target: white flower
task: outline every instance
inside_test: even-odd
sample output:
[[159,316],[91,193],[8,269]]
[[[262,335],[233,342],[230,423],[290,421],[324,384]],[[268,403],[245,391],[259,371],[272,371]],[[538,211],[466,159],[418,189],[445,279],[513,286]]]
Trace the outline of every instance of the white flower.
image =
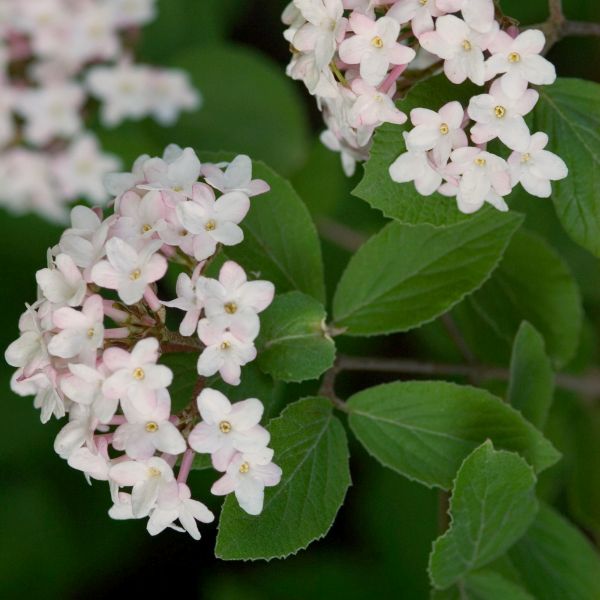
[[[264,180],[258,179],[252,179],[252,161],[247,155],[238,155],[231,162],[217,165],[208,163],[202,164],[202,174],[209,185],[223,193],[234,192],[234,191],[241,192],[250,197],[265,193],[269,191],[270,187]],[[219,167],[225,167],[224,171]]]
[[366,84],[362,79],[354,79],[351,86],[357,97],[348,114],[348,118],[350,125],[357,128],[364,127],[376,127],[385,122],[403,124],[407,119],[406,114],[401,111],[396,107],[392,98],[393,92],[393,88],[387,93],[380,92],[376,87]]
[[550,182],[565,178],[568,174],[568,168],[562,159],[555,154],[544,149],[548,143],[548,135],[542,132],[537,132],[532,135],[524,153],[513,152],[508,159],[512,184],[520,183],[527,192],[537,197],[546,198],[550,196],[552,191]]
[[201,312],[204,307],[204,285],[207,280],[206,278],[190,277],[184,273],[180,273],[176,283],[176,291],[177,297],[171,301],[163,301],[162,304],[169,307],[177,308],[186,312],[186,314],[180,324],[179,329],[180,334],[186,336],[191,336],[197,328]]
[[148,113],[155,118],[158,123],[164,126],[169,126],[174,124],[182,110],[193,110],[200,106],[201,98],[199,94],[190,83],[188,73],[175,69],[158,69],[154,68],[148,70],[147,77]]
[[54,443],[54,449],[56,453],[64,459],[68,459],[75,451],[79,449],[86,443],[93,448],[93,434],[98,420],[92,414],[89,407],[81,405],[74,405],[69,413],[69,423],[64,426],[58,434]]
[[72,307],[81,305],[87,289],[86,284],[79,269],[72,258],[69,255],[60,253],[54,260],[54,264],[49,268],[39,270],[36,274],[36,280],[45,298],[55,304],[72,306]]
[[468,114],[476,123],[471,130],[471,138],[477,144],[483,144],[497,137],[507,146],[513,150],[524,152],[529,144],[530,134],[529,129],[523,117],[531,111],[537,102],[539,95],[535,90],[527,89],[520,97],[510,97],[504,93],[501,82],[497,80],[492,84],[489,94],[484,94],[472,97],[469,104]]
[[118,204],[118,217],[114,225],[112,234],[135,245],[138,240],[156,238],[158,227],[167,215],[168,211],[161,192],[154,190],[146,193],[141,197],[134,191],[125,192],[120,198]]
[[370,85],[379,85],[383,80],[389,68],[390,64],[395,65],[407,64],[414,59],[416,55],[414,50],[397,42],[400,26],[398,22],[388,17],[383,17],[375,21],[355,11],[349,18],[350,27],[357,34],[344,40],[339,47],[339,54],[341,59],[348,64],[360,64],[360,76]]
[[264,409],[262,403],[254,398],[231,404],[224,394],[214,389],[205,388],[197,398],[197,404],[202,420],[191,432],[188,439],[190,447],[198,453],[210,453],[214,468],[220,471],[225,471],[234,454],[238,452],[257,452],[268,445],[270,438],[268,431],[259,425]]
[[159,240],[149,241],[139,252],[120,238],[111,238],[106,244],[107,260],[100,261],[92,268],[91,275],[92,281],[105,288],[117,290],[120,299],[126,304],[130,305],[139,301],[143,296],[146,286],[162,278],[167,270],[167,263],[165,257],[157,253],[163,242]]
[[417,37],[427,31],[434,30],[434,24],[433,17],[438,17],[445,13],[436,5],[436,0],[403,0],[392,5],[386,16],[397,20],[400,25],[411,22],[412,30]]
[[243,510],[252,515],[257,515],[262,512],[264,499],[264,488],[278,485],[282,474],[281,468],[272,462],[273,450],[268,447],[258,452],[252,453],[236,454],[229,465],[225,474],[212,485],[211,492],[216,495],[224,495],[234,492],[240,506]]
[[437,7],[443,11],[448,13],[461,11],[462,17],[471,28],[481,33],[486,33],[492,28],[495,16],[494,0],[435,0]]

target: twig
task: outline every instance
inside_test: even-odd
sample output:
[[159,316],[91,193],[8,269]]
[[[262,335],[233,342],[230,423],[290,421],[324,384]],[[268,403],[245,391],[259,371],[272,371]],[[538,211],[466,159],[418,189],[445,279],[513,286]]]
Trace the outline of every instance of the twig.
[[336,379],[340,369],[337,359],[334,364],[324,375],[318,394],[331,400],[334,405],[343,412],[348,412],[348,408],[345,402],[336,395],[335,386]]
[[317,228],[322,238],[333,243],[341,248],[350,252],[355,252],[369,237],[347,226],[326,217],[322,217],[317,220]]
[[450,337],[462,355],[466,362],[472,365],[476,363],[476,359],[475,356],[471,350],[451,315],[447,313],[441,317],[442,323]]

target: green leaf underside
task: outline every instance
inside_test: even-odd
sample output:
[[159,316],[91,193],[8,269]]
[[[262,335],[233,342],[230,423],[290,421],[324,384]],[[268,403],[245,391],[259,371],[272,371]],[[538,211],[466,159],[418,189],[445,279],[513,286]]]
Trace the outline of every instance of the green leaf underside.
[[282,469],[283,475],[279,485],[265,490],[264,512],[258,516],[247,515],[239,507],[234,497],[226,498],[221,515],[216,548],[217,557],[228,560],[246,560],[282,558],[307,547],[311,542],[324,536],[330,528],[343,501],[350,482],[347,441],[343,426],[332,413],[331,403],[324,398],[313,397],[300,400],[286,408],[281,415],[270,423],[271,445],[275,451],[274,460]]
[[[400,154],[406,151],[403,133],[413,128],[409,121],[403,125],[385,124],[377,128],[369,159],[364,167],[364,177],[352,193],[383,212],[387,216],[403,223],[414,224],[427,223],[436,226],[446,226],[473,218],[460,212],[457,207],[455,198],[449,198],[437,193],[427,197],[421,195],[416,191],[413,182],[398,184],[389,177],[389,167]],[[458,86],[450,83],[442,74],[415,85],[404,99],[397,103],[398,107],[408,115],[411,109],[421,107],[437,111],[447,102],[459,100],[465,108],[468,100],[474,93],[475,87],[469,84]],[[486,212],[497,212],[489,207],[482,210]]]
[[554,390],[554,373],[549,359],[546,355],[544,341],[541,335],[528,322],[522,322],[514,342],[510,366],[510,381],[508,393],[508,402],[536,427],[542,430],[552,402]]
[[349,335],[371,335],[409,330],[431,320],[444,313],[468,294],[480,287],[497,265],[511,237],[522,221],[520,215],[495,213],[477,216],[453,227],[437,229],[427,225],[410,226],[397,223],[390,223],[363,245],[350,261],[338,285],[333,302],[333,311],[336,325],[348,328]]
[[431,600],[537,600],[518,584],[508,579],[501,574],[489,569],[485,568],[470,574],[462,581],[457,585],[445,590],[433,590],[431,596]]
[[548,506],[542,505],[537,517],[530,528],[520,541],[509,551],[509,555],[528,590],[537,598],[545,600],[594,600],[600,597],[600,559],[596,551],[584,536],[555,511]]
[[478,291],[469,298],[469,302],[479,314],[494,330],[499,337],[511,344],[523,320],[528,321],[543,335],[548,353],[558,366],[566,364],[574,355],[578,347],[582,321],[581,299],[577,285],[570,271],[562,259],[544,240],[529,232],[519,231],[512,239],[499,266],[490,280]]
[[241,224],[244,234],[244,240],[240,245],[227,247],[226,255],[240,264],[250,273],[255,273],[257,278],[266,279],[274,283],[277,294],[295,290],[301,291],[323,302],[325,298],[323,267],[320,244],[315,226],[306,207],[291,185],[263,163],[253,161],[253,177],[266,180],[271,187],[269,193],[252,198],[250,211]]
[[384,384],[359,392],[348,400],[350,427],[364,447],[382,464],[427,486],[450,489],[457,471],[465,457],[487,439],[491,439],[497,448],[518,452],[539,472],[555,463],[560,455],[548,440],[516,411],[485,390],[443,382],[412,381]]
[[332,366],[335,356],[335,346],[333,341],[324,330],[326,314],[322,304],[313,298],[299,292],[292,292],[276,297],[273,303],[261,316],[261,332],[257,342],[257,348],[259,352],[258,364],[261,369],[277,380],[298,382],[310,379],[315,379]]
[[533,114],[533,131],[542,131],[548,133],[549,141],[547,149],[561,156],[569,168],[568,178],[553,183],[553,193],[552,198],[558,218],[572,239],[595,255],[600,257],[600,85],[594,82],[575,79],[559,79],[553,85],[539,88],[540,98]]
[[434,543],[429,563],[429,575],[434,586],[443,589],[455,583],[469,573],[486,565],[501,555],[523,535],[535,516],[537,509],[535,494],[536,477],[530,466],[517,454],[501,450],[497,452],[489,440],[466,457],[457,474],[450,502],[451,523],[449,529]]

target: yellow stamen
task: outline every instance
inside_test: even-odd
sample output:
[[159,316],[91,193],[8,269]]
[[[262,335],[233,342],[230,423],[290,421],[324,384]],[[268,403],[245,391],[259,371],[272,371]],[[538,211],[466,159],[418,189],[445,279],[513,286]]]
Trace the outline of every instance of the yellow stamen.
[[221,421],[219,424],[219,429],[222,433],[226,433],[225,434],[230,432],[232,428],[231,424],[227,421]]
[[153,421],[149,421],[145,426],[145,430],[150,433],[156,432],[159,428],[158,424]]
[[494,109],[495,116],[500,119],[504,117],[506,113],[506,109],[502,106],[498,105]]
[[148,470],[148,475],[153,478],[158,477],[162,474],[161,473],[159,469],[155,467],[150,467]]
[[87,332],[87,337],[91,339],[94,335],[95,333],[95,329],[93,328],[89,328]]
[[130,273],[129,278],[134,281],[139,279],[141,276],[141,271],[140,269],[136,269]]
[[236,303],[234,302],[229,302],[224,305],[225,312],[229,314],[235,314],[238,308]]
[[137,381],[144,379],[145,375],[145,374],[142,368],[139,367],[135,369],[134,370],[132,374],[134,379],[139,380]]
[[530,153],[524,153],[521,157],[521,162],[524,163],[528,163],[531,158],[531,157]]
[[243,474],[248,473],[250,468],[249,464],[246,462],[245,462],[241,464],[239,468],[239,472]]
[[509,62],[514,63],[520,62],[521,58],[520,54],[516,52],[511,52],[508,56],[508,58]]
[[465,51],[469,51],[472,49],[472,45],[470,41],[465,39],[462,43],[462,46]]
[[376,36],[372,38],[371,43],[374,47],[378,48],[382,48],[384,44],[384,43],[381,37],[377,36]]
[[478,166],[482,167],[486,165],[487,163],[486,159],[479,157],[474,160],[474,163]]
[[141,229],[141,233],[143,234],[148,232],[152,230],[152,226],[148,224],[144,224]]
[[213,231],[216,227],[216,223],[215,221],[211,219],[212,220],[207,221],[204,227],[206,231]]
[[231,343],[228,341],[223,341],[220,346],[221,350],[227,350],[231,347]]
[[446,123],[442,123],[439,128],[440,133],[443,135],[447,135],[449,132],[449,127]]

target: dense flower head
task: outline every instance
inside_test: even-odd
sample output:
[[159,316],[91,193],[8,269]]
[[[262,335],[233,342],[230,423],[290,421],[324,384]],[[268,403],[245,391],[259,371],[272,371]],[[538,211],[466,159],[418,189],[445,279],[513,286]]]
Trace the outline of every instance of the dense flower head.
[[[464,212],[473,212],[487,202],[501,210],[509,210],[504,198],[519,182],[531,194],[546,197],[550,194],[550,181],[566,177],[568,168],[560,158],[539,146],[543,132],[531,133],[525,119],[537,102],[540,94],[527,86],[552,84],[556,77],[554,66],[542,56],[545,40],[543,32],[535,30],[520,31],[513,25],[503,30],[504,21],[496,19],[494,0],[292,0],[281,17],[287,28],[284,33],[293,55],[287,71],[289,76],[302,81],[316,98],[327,128],[320,138],[329,149],[340,153],[346,175],[353,175],[357,162],[368,160],[374,131],[384,123],[403,124],[409,118],[402,109],[401,94],[415,82],[430,74],[443,73],[452,84],[468,81],[485,88],[464,106],[455,101],[433,110],[418,107],[409,113],[413,128],[405,133],[406,150],[389,167],[390,178],[399,183],[413,182],[419,194],[427,196],[437,191],[447,196],[456,196],[458,208]],[[513,153],[508,160],[487,151],[487,144],[497,139]],[[538,159],[532,163],[530,148],[537,153]],[[466,157],[478,162],[466,164]]]
[[[208,454],[215,469],[222,474],[211,490],[218,495],[234,493],[243,509],[253,515],[261,513],[265,487],[278,484],[282,470],[272,462],[269,432],[260,425],[264,407],[257,397],[231,403],[224,392],[213,389],[219,378],[227,385],[240,385],[242,375],[241,367],[256,358],[255,340],[260,330],[260,313],[271,304],[275,291],[272,282],[251,278],[238,263],[225,259],[214,279],[206,271],[222,247],[243,243],[244,234],[240,226],[254,198],[270,190],[266,181],[252,178],[252,162],[243,154],[226,163],[202,164],[193,150],[170,145],[162,157],[141,156],[131,172],[113,174],[106,179],[114,200],[109,214],[79,205],[71,210],[71,226],[64,231],[57,245],[48,251],[47,266],[37,271],[38,300],[27,307],[19,322],[20,337],[7,348],[5,358],[16,370],[10,385],[18,395],[35,397],[34,406],[40,409],[42,422],[67,416],[68,421],[57,435],[54,446],[56,453],[88,478],[109,482],[113,504],[108,514],[115,519],[148,518],[147,529],[153,536],[168,527],[200,537],[196,521],[207,523],[215,518],[205,505],[193,499],[186,481],[196,453]],[[190,352],[198,373],[193,395],[181,411],[173,411],[170,390],[175,374],[161,359],[170,352]],[[170,269],[179,269],[174,299],[160,301],[157,286]],[[167,309],[184,314],[177,333],[166,328]]]
[[116,126],[126,119],[153,118],[163,125],[172,125],[182,111],[196,109],[201,99],[184,71],[135,63],[133,42],[140,28],[156,17],[156,0],[2,0],[0,13],[0,203],[16,213],[34,211],[53,221],[66,221],[69,203],[83,198],[94,203],[105,202],[110,198],[102,184],[103,176],[120,167],[117,157],[103,151],[97,138],[85,128],[97,100],[101,125],[108,127]]

